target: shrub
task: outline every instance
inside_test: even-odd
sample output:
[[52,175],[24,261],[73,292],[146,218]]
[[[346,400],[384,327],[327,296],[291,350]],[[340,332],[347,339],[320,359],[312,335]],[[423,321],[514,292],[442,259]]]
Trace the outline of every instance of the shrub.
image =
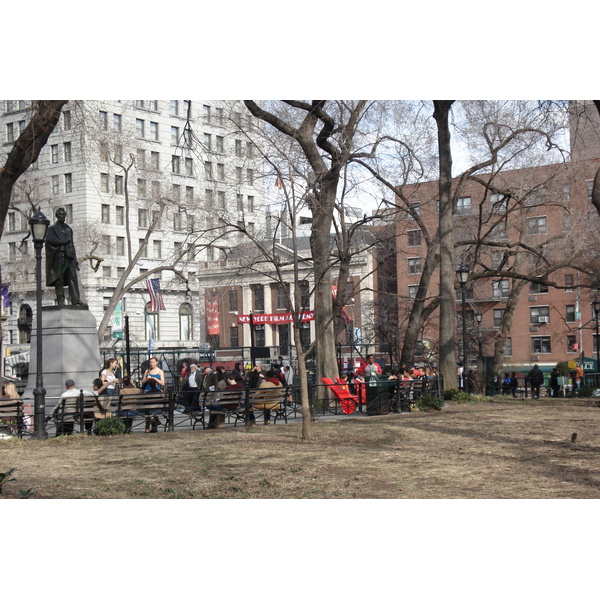
[[578,390],[577,395],[580,397],[584,397],[588,398],[591,397],[594,392],[594,388],[586,386],[583,386]]
[[454,389],[447,389],[449,390],[444,390],[444,400],[452,400],[455,395],[459,393],[458,390]]
[[437,411],[441,410],[444,405],[444,401],[440,398],[436,396],[430,395],[424,395],[416,401],[415,405],[418,410],[423,411]]
[[100,420],[94,425],[94,433],[97,435],[116,435],[123,434],[126,428],[124,423],[118,418],[114,417]]
[[452,396],[451,400],[458,403],[464,403],[473,401],[473,397],[469,393],[465,392],[458,392]]

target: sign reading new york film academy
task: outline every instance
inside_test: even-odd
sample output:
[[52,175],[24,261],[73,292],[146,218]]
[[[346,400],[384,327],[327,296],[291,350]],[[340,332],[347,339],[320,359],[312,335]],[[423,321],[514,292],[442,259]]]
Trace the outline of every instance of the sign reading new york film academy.
[[[252,314],[254,324],[277,324],[293,322],[293,313],[261,314]],[[315,315],[314,311],[306,311],[300,314],[302,323],[315,320]],[[240,314],[237,319],[237,324],[250,324],[250,315]]]

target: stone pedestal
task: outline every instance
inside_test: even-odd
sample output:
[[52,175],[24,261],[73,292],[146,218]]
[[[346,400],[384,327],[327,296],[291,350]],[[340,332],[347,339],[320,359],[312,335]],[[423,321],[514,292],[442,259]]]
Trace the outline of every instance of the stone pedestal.
[[[49,415],[58,398],[65,390],[64,380],[72,379],[78,389],[92,390],[92,380],[97,378],[102,365],[97,337],[97,323],[87,306],[65,306],[42,306],[42,368],[44,389],[46,390],[46,415]],[[33,398],[33,390],[36,386],[37,352],[37,333],[35,319],[32,329],[28,384],[23,397]]]

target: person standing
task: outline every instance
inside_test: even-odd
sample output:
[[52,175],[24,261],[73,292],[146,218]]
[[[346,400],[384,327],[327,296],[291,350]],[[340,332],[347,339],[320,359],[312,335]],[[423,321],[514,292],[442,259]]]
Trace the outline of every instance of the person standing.
[[115,370],[117,368],[118,362],[116,358],[110,358],[105,360],[104,368],[100,374],[100,378],[103,384],[108,384],[105,388],[107,395],[116,395],[117,392],[116,385],[120,380],[116,377]]
[[[158,366],[158,361],[156,357],[151,357],[149,360],[149,368],[144,373],[142,380],[142,385],[144,392],[153,391],[162,391],[165,385],[164,372]],[[149,379],[156,379],[156,387],[152,386],[148,383]]]
[[531,386],[532,396],[533,399],[539,399],[540,395],[540,387],[544,381],[544,377],[543,373],[539,368],[537,364],[534,364],[534,366],[529,372],[527,376],[529,382]]
[[375,362],[374,355],[371,354],[367,356],[367,362],[362,365],[358,370],[359,373],[364,375],[365,379],[374,376],[376,377],[382,373],[381,367]]
[[199,397],[202,384],[202,376],[195,363],[189,365],[189,371],[183,383],[183,389],[186,406],[186,410],[189,410],[193,412],[199,410]]
[[574,383],[575,387],[578,391],[581,388],[582,382],[584,376],[584,372],[581,366],[582,365],[577,365],[576,370],[575,368]]

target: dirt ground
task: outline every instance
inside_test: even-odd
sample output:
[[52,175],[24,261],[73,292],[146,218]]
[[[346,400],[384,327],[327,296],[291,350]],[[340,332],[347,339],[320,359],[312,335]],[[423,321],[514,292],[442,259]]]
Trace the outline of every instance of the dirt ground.
[[300,424],[204,431],[106,437],[75,436],[49,439],[43,442],[16,439],[0,440],[0,473],[15,467],[14,480],[5,484],[1,498],[19,498],[19,490],[30,490],[34,499],[218,499],[237,498],[274,499],[356,499],[495,499],[518,498],[525,499],[600,498],[600,409],[598,402],[568,399],[527,401],[504,398],[485,403],[449,404],[441,411],[338,419],[313,424],[314,441],[307,443],[300,440]]

